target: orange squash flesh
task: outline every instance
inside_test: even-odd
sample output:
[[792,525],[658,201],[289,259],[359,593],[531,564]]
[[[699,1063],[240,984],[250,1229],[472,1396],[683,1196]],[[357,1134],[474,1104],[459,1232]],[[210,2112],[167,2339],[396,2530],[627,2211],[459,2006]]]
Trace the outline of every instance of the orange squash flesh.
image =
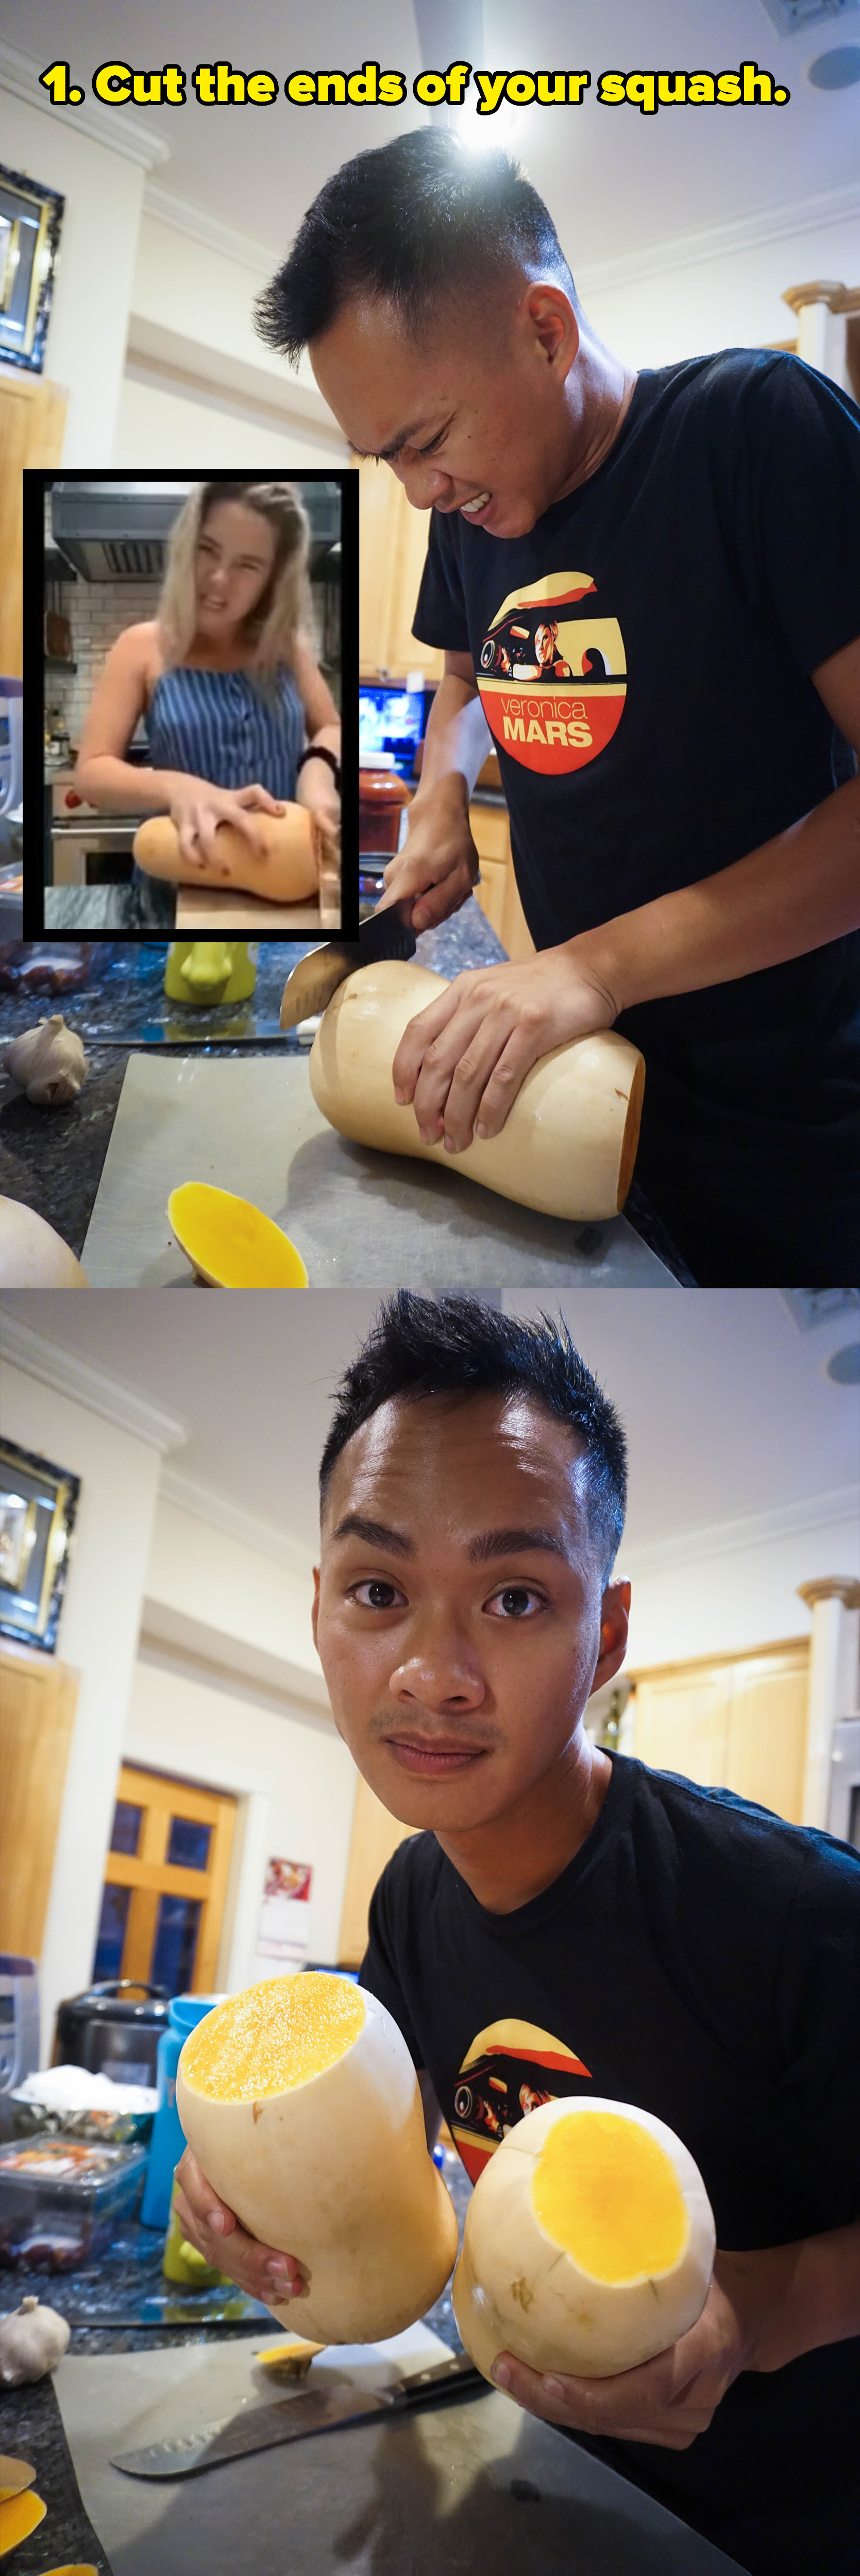
[[304,1263],[288,1236],[266,1215],[245,1199],[208,1184],[191,1181],[174,1189],[168,1201],[168,1218],[176,1239],[198,1276],[208,1284],[231,1288],[307,1288],[309,1283]]
[[0,2559],[12,2551],[38,2527],[47,2512],[46,2504],[31,2488],[0,2504]]

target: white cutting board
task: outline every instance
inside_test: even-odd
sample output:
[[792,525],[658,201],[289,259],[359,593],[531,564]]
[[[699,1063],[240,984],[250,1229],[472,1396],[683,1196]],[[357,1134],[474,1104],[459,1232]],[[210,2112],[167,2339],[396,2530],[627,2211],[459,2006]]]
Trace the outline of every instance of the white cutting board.
[[312,1099],[306,1055],[190,1056],[146,1052],[130,1057],[83,1253],[82,1265],[92,1287],[194,1286],[190,1267],[170,1234],[166,1207],[171,1190],[189,1179],[208,1182],[245,1197],[282,1225],[302,1255],[312,1288],[368,1286],[381,1293],[405,1284],[427,1293],[447,1289],[496,1294],[501,1286],[677,1286],[673,1278],[622,1217],[586,1229],[521,1208],[445,1168],[351,1144],[333,1130]]

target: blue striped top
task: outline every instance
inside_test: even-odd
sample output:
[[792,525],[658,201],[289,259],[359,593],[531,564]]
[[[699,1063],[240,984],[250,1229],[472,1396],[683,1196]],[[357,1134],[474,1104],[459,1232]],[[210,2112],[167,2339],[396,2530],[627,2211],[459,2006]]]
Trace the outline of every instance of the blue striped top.
[[164,671],[155,682],[149,706],[149,755],[152,768],[185,772],[222,788],[237,789],[258,783],[278,800],[294,801],[296,788],[296,767],[305,739],[305,715],[300,693],[292,673],[282,667],[277,674],[277,699],[266,700],[245,669],[213,670],[181,665]]

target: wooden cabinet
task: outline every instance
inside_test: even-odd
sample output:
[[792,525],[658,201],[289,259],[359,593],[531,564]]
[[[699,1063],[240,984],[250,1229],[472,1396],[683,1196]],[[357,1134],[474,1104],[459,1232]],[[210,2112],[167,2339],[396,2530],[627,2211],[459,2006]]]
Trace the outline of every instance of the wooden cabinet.
[[518,962],[535,954],[534,945],[525,920],[513,870],[508,812],[505,806],[486,804],[477,799],[470,805],[470,825],[481,863],[481,883],[475,890],[477,900],[510,959]]
[[77,1672],[39,1651],[22,1648],[0,1652],[0,1951],[40,1957],[80,1677]]
[[444,670],[444,653],[414,639],[411,630],[427,549],[429,514],[411,509],[402,486],[389,467],[364,458],[359,465],[360,550],[359,653],[361,674],[391,673],[398,678],[419,667],[427,679],[440,679]]
[[715,1657],[636,1673],[635,1680],[633,1752],[655,1769],[673,1771],[709,1787],[725,1787],[794,1823],[801,1823],[808,1714],[809,1640],[797,1639],[757,1649],[744,1656]]
[[384,1867],[401,1841],[418,1829],[401,1824],[380,1802],[360,1774],[357,1779],[355,1803],[340,1931],[338,1957],[341,1965],[354,1967],[360,1964],[367,1944],[368,1912],[371,1896]]
[[67,400],[66,390],[43,380],[0,373],[0,671],[6,676],[22,677],[22,469],[49,467],[60,462]]

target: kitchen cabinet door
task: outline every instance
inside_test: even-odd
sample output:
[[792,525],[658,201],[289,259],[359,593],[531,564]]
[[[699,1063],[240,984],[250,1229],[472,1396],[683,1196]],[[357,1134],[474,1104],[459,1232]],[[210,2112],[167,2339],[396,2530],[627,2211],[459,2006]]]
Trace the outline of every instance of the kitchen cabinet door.
[[419,1829],[404,1826],[381,1804],[360,1774],[357,1779],[354,1811],[339,1940],[338,1958],[340,1965],[354,1967],[360,1965],[367,1943],[369,1902],[382,1871],[400,1842]]
[[509,819],[506,807],[489,805],[476,798],[470,806],[470,826],[481,863],[481,884],[475,889],[476,899],[511,960],[518,962],[535,954],[534,947],[523,913],[512,862]]
[[636,1678],[634,1750],[637,1757],[655,1769],[676,1772],[707,1786],[727,1786],[729,1687],[723,1672],[681,1671],[660,1676]]
[[22,678],[22,469],[48,467],[61,461],[67,397],[65,390],[45,380],[27,380],[0,373],[0,674]]
[[724,1787],[790,1821],[801,1822],[808,1715],[809,1640],[797,1638],[752,1651],[748,1656],[714,1657],[635,1675],[633,1752],[653,1768],[674,1772],[709,1787]]
[[0,1951],[38,1958],[40,1954],[80,1677],[76,1671],[33,1649],[4,1650],[0,1658]]
[[771,1656],[738,1662],[733,1669],[729,1719],[727,1785],[738,1795],[765,1806],[788,1821],[801,1824],[808,1712],[809,1652],[806,1640],[796,1646],[774,1651]]
[[411,509],[401,484],[388,467],[365,458],[359,465],[360,555],[359,654],[362,675],[389,672],[398,677],[420,667],[427,679],[440,679],[444,669],[443,653],[414,639],[411,630],[426,554],[430,514]]

